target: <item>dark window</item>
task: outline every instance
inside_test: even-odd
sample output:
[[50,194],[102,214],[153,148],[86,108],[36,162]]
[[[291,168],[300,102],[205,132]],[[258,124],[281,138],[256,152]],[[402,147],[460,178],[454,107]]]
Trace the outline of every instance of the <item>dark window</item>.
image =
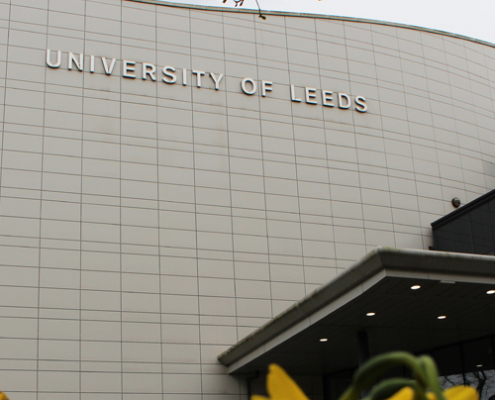
[[432,223],[434,242],[434,249],[444,251],[470,253],[491,255],[495,255],[495,190],[490,192],[454,211],[446,216]]

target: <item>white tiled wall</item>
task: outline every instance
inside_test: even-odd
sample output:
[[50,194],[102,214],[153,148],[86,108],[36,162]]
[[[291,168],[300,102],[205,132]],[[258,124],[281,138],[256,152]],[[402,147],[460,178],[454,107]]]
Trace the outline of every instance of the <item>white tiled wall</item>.
[[[347,21],[269,15],[265,22],[250,14],[170,7],[119,0],[0,0],[0,123],[1,129],[0,276],[0,386],[13,400],[94,399],[232,400],[247,392],[242,381],[227,375],[215,356],[378,245],[423,249],[431,245],[430,223],[453,210],[449,200],[458,196],[464,204],[495,187],[495,133],[493,95],[495,88],[495,48],[486,45],[412,29]],[[121,78],[122,59],[225,74],[218,91],[206,74],[200,89],[189,74],[187,86],[166,83]],[[291,83],[301,98],[305,86],[367,97],[368,113],[289,101]],[[68,51],[86,54],[118,59],[113,76],[106,76],[98,60],[95,74],[65,68]],[[240,79],[247,77],[274,82],[266,97],[245,95],[240,89]],[[45,49],[63,50],[63,67],[52,70],[45,65]],[[321,392],[316,380],[303,382],[315,398]]]

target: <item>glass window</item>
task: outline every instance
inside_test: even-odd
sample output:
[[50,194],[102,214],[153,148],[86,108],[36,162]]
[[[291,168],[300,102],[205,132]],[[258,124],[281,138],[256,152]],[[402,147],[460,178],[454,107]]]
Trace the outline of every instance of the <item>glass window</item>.
[[475,387],[479,392],[481,400],[486,400],[495,395],[495,374],[493,362],[492,346],[490,338],[485,338],[467,342],[461,344],[463,357],[463,367],[465,374],[465,384]]

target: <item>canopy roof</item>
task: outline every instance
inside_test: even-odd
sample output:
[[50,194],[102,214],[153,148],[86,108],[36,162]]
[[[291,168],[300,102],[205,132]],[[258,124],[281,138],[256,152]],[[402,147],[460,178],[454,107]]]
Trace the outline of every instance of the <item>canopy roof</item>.
[[[293,374],[323,374],[357,366],[357,333],[364,330],[368,333],[371,354],[398,349],[419,352],[495,333],[495,295],[488,295],[487,291],[495,288],[495,257],[469,254],[416,250],[403,250],[378,247],[350,268],[313,292],[218,356],[218,360],[228,367],[230,373],[247,373],[265,370],[268,364],[276,362]],[[411,290],[412,285],[420,285],[421,289]],[[370,312],[377,313],[372,317],[366,316]],[[320,342],[320,338],[328,338],[327,342]],[[437,319],[442,315],[448,318]]]

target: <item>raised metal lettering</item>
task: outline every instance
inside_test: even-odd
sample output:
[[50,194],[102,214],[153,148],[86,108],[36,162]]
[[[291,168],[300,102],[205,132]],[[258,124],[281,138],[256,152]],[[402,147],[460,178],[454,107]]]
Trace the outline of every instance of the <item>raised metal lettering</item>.
[[333,101],[333,93],[332,91],[322,90],[322,95],[323,105],[329,107],[334,107],[334,104],[328,102]]
[[51,50],[49,49],[47,49],[46,54],[46,64],[51,68],[59,68],[61,65],[61,51],[59,50],[57,51],[57,55],[56,62],[54,63],[51,62]]
[[309,87],[305,87],[305,91],[306,103],[311,104],[318,104],[317,101],[313,100],[311,100],[316,98],[316,89],[314,88]]
[[[164,66],[162,71],[164,76],[163,79],[162,77],[163,82],[171,84],[175,83],[177,81],[177,77],[174,72],[177,70],[174,67],[170,66]],[[169,81],[166,77],[170,78],[170,80]],[[170,71],[172,72],[167,72]]]
[[197,75],[197,87],[201,87],[202,82],[201,81],[201,76],[205,75],[205,73],[204,71],[192,70],[192,73]]
[[107,75],[111,75],[115,66],[116,62],[116,60],[117,59],[113,58],[112,59],[109,67],[107,61],[108,60],[104,57],[101,57],[105,72]]
[[358,111],[363,113],[367,111],[366,99],[362,96],[358,96],[355,98],[355,102],[357,106],[354,108]]
[[156,74],[155,76],[156,71],[156,67],[154,64],[148,63],[142,63],[142,79],[145,80],[147,79],[147,75],[148,76],[154,81],[156,81]]
[[292,85],[290,86],[291,96],[291,100],[295,102],[301,102],[301,99],[300,98],[296,98],[295,95],[295,89],[294,85]]
[[344,109],[349,109],[351,104],[350,96],[345,93],[338,93],[338,102],[339,108]]
[[[242,90],[245,94],[252,95],[256,93],[257,87],[256,83],[252,78],[246,77],[241,82],[241,86]],[[248,82],[251,84],[252,88],[251,90],[248,90],[246,86],[246,83]]]
[[135,72],[135,66],[136,62],[134,61],[123,60],[122,64],[123,66],[123,77],[128,78],[135,79],[136,77],[137,76],[130,74],[133,72]]
[[214,73],[210,72],[210,77],[211,77],[215,84],[215,90],[219,90],[219,86],[222,79],[223,79],[224,75],[223,73],[221,74],[217,77]]
[[83,71],[84,63],[84,57],[82,53],[80,54],[79,55],[79,60],[76,59],[75,55],[71,52],[69,52],[68,61],[68,69],[71,70],[72,70],[73,66],[74,63],[79,71]]
[[262,80],[262,96],[264,97],[266,96],[266,92],[269,91],[271,92],[273,90],[272,88],[273,82],[269,81]]

